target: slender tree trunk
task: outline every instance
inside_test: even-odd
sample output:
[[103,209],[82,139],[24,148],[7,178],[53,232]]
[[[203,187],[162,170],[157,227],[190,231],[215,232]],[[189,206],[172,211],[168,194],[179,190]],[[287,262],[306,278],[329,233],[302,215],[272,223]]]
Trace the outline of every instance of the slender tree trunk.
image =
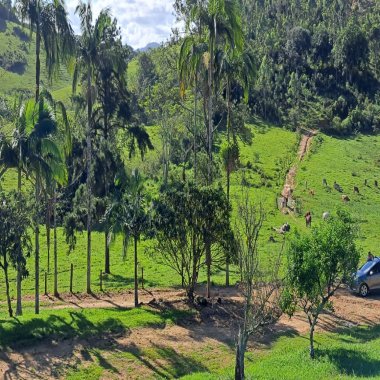
[[138,242],[138,237],[136,236],[134,236],[134,297],[135,307],[139,307],[138,292],[138,252],[137,248]]
[[105,239],[105,272],[106,274],[110,274],[110,251],[108,241],[108,231],[105,231],[104,235]]
[[9,317],[13,317],[13,311],[11,303],[10,292],[9,282],[8,271],[8,263],[6,257],[6,255],[4,255],[4,266],[3,266],[5,281],[6,294],[7,300],[8,309]]
[[244,380],[245,376],[245,368],[244,361],[247,344],[248,340],[247,335],[244,330],[246,329],[240,327],[239,329],[238,338],[236,349],[235,370],[235,380]]
[[[16,316],[21,316],[22,314],[22,267],[20,261],[21,260],[18,260],[17,265],[16,287],[17,296],[16,307]],[[21,151],[21,143],[20,146],[19,158],[18,177],[18,192],[21,193],[21,158],[22,160]],[[22,252],[19,252],[19,253],[21,257]]]
[[46,199],[47,201],[46,221],[46,233],[47,253],[47,270],[49,274],[50,272],[50,258],[51,238],[51,214],[52,202],[47,195]]
[[207,243],[206,246],[206,258],[207,276],[207,282],[206,297],[209,298],[211,297],[211,247],[209,243]]
[[87,179],[86,183],[87,189],[87,293],[91,294],[91,227],[92,197],[92,175],[91,171],[92,153],[91,135],[92,117],[92,85],[90,67],[87,76],[87,100],[88,104],[87,111],[88,111],[87,118],[87,135],[86,139],[87,149]]
[[208,71],[208,134],[207,132],[208,138],[207,140],[208,144],[207,151],[208,149],[208,185],[212,184],[212,176],[213,158],[212,154],[213,140],[213,77],[214,61],[213,57],[214,51],[213,40],[211,37],[210,42],[210,55]]
[[39,257],[40,253],[39,240],[39,215],[40,193],[40,179],[38,173],[36,176],[35,193],[36,205],[35,228],[35,314],[39,314]]
[[310,343],[310,358],[313,359],[315,358],[314,341],[314,332],[316,323],[316,319],[314,317],[314,319],[311,326],[310,327],[310,333],[309,337]]
[[[227,189],[227,198],[228,204],[230,201],[230,169],[231,171],[230,162],[230,108],[230,84],[228,78],[227,80],[226,94],[227,108],[227,167],[227,185],[226,183]],[[230,247],[228,243],[226,258],[226,287],[228,287],[230,283],[229,278],[229,259],[230,251],[229,253]]]
[[[106,274],[110,274],[110,259],[109,238],[108,226],[106,222],[105,229],[105,250],[104,255],[105,253],[105,272]],[[107,112],[104,110],[103,112],[105,116],[104,117],[104,136],[107,144],[108,138],[108,119]],[[109,189],[107,175],[107,169],[106,172],[104,176],[104,181],[105,197],[107,203],[108,201]]]
[[197,75],[195,76],[194,97],[194,126],[193,133],[194,137],[193,141],[194,165],[194,182],[196,185],[197,181],[197,88],[198,86]]
[[36,82],[36,86],[35,99],[37,103],[40,93],[40,50],[41,40],[40,25],[39,20],[37,20],[36,33],[36,78],[35,76]]
[[58,261],[57,240],[57,230],[56,209],[57,198],[56,193],[56,183],[54,186],[53,207],[53,226],[54,230],[53,234],[54,244],[54,290],[54,296],[57,297],[59,296],[58,287]]

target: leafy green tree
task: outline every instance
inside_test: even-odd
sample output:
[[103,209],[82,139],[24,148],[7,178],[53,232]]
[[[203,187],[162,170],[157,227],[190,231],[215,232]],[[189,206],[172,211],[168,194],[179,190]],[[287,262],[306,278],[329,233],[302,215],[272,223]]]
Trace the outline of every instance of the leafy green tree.
[[138,90],[141,98],[144,98],[147,93],[149,99],[151,96],[151,92],[152,88],[157,80],[157,75],[155,65],[151,57],[148,53],[144,52],[138,56]]
[[22,19],[28,21],[31,32],[35,32],[36,38],[36,48],[35,52],[36,58],[36,70],[35,81],[36,79],[35,101],[38,101],[40,90],[41,62],[40,64],[41,44],[42,42],[46,56],[46,68],[50,79],[54,74],[58,74],[61,63],[67,61],[74,51],[74,42],[73,31],[68,20],[67,14],[63,0],[16,0],[16,7]]
[[337,67],[343,70],[344,75],[348,75],[349,81],[352,82],[353,74],[357,72],[361,69],[365,69],[369,62],[369,43],[367,37],[357,24],[352,20],[340,33],[333,49],[335,64]]
[[10,265],[19,271],[23,277],[27,276],[28,272],[26,268],[26,259],[32,251],[32,246],[28,231],[32,225],[30,216],[31,212],[27,205],[26,200],[21,193],[12,192],[8,194],[0,193],[0,226],[1,230],[0,237],[0,266],[4,273],[5,288],[9,315],[11,318],[13,315],[13,311],[11,303],[9,281],[9,267]]
[[207,296],[210,297],[211,281],[211,264],[222,257],[231,236],[231,231],[229,222],[230,212],[230,207],[221,188],[214,189],[210,187],[198,187],[191,183],[186,184],[175,182],[162,189],[162,195],[155,203],[155,216],[154,220],[156,239],[155,252],[158,252],[165,262],[180,275],[189,299],[193,300],[200,269],[206,264],[207,278]]
[[287,253],[287,268],[286,287],[283,295],[282,306],[285,312],[292,316],[298,306],[306,314],[310,328],[310,358],[315,358],[314,343],[314,331],[320,315],[327,307],[331,306],[331,298],[339,288],[357,268],[359,257],[359,252],[355,246],[356,226],[348,213],[339,210],[336,216],[331,217],[318,226],[313,228],[310,234],[301,235],[297,233],[292,237]]

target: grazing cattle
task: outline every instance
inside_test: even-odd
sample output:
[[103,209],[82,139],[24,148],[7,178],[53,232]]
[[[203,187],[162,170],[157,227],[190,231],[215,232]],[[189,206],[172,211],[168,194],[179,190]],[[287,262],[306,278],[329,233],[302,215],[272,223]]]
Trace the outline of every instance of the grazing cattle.
[[365,179],[364,184],[364,186],[368,186],[368,181],[369,180]]
[[343,192],[343,190],[341,186],[337,183],[334,181],[334,189],[339,192]]
[[347,202],[351,201],[350,200],[350,198],[346,195],[342,195],[342,201]]
[[312,218],[311,213],[310,211],[306,213],[305,217],[306,227],[311,227]]
[[327,220],[329,218],[330,214],[329,212],[324,212],[322,216],[323,221],[324,220]]
[[323,186],[326,187],[328,186],[327,181],[324,177],[322,181],[323,182]]
[[375,187],[378,187],[378,182],[376,179],[374,182]]
[[315,195],[315,190],[314,189],[310,189],[309,192],[310,195],[313,196]]
[[356,186],[354,186],[354,193],[359,194],[359,188]]

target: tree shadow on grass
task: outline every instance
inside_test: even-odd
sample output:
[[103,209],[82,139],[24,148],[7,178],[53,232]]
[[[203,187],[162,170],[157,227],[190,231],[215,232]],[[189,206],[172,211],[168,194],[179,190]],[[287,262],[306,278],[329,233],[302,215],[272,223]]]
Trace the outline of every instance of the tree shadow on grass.
[[126,352],[132,355],[146,368],[160,378],[178,378],[191,373],[198,372],[208,372],[208,368],[200,362],[186,355],[181,354],[171,347],[166,347],[162,345],[152,344],[152,347],[148,350],[143,350],[134,343],[131,343],[127,345],[119,345],[116,349],[120,352]]
[[[21,322],[14,320],[0,320],[0,360],[8,364],[8,369],[4,374],[4,379],[23,378],[43,378],[47,376],[59,377],[60,371],[66,367],[68,362],[72,361],[77,339],[86,340],[90,342],[89,346],[110,346],[118,344],[115,339],[121,335],[128,336],[131,332],[117,318],[110,318],[97,322],[91,322],[82,312],[69,312],[69,319],[56,315],[50,315],[46,318],[34,318]],[[83,348],[81,352],[82,358],[89,358],[92,354],[97,358],[98,364],[107,370],[114,372],[118,371],[98,352]],[[19,357],[15,361],[12,351],[18,352]]]
[[359,352],[356,350],[340,348],[330,348],[332,349],[318,350],[317,355],[320,356],[326,356],[337,368],[342,374],[351,375],[357,377],[372,377],[380,375],[380,360],[369,357],[367,354]]
[[[107,288],[107,287],[114,288],[124,288],[128,286],[133,286],[134,282],[134,278],[120,275],[116,274],[106,274],[108,275],[104,275],[104,287]],[[152,288],[156,288],[160,286],[157,282],[151,281],[148,279],[144,278],[144,287]],[[139,284],[141,280],[139,276]]]

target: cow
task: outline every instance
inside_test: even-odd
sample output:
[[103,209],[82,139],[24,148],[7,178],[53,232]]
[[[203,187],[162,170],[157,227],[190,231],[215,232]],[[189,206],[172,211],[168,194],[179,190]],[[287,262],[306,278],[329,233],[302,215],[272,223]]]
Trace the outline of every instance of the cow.
[[343,190],[341,186],[337,183],[334,181],[334,189],[339,192],[343,192]]
[[324,177],[322,181],[324,187],[327,187],[328,186],[327,181]]
[[327,220],[329,218],[330,214],[329,212],[324,212],[322,215],[322,219],[325,220]]
[[345,202],[349,202],[350,200],[350,198],[346,195],[342,195],[342,201]]
[[356,186],[354,186],[354,193],[359,194],[359,188]]

